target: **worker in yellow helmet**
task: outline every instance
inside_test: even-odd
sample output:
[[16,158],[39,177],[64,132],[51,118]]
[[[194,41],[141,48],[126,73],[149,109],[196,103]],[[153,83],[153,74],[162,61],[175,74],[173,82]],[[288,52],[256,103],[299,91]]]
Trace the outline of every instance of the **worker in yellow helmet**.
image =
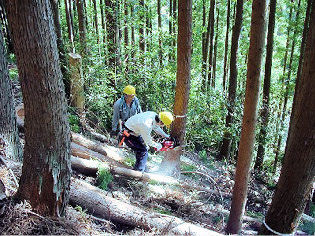
[[142,110],[138,99],[136,96],[136,92],[135,87],[131,85],[127,85],[124,89],[123,92],[123,96],[115,102],[113,109],[112,129],[111,134],[113,136],[117,136],[120,130],[120,125],[119,125],[122,121],[122,123],[126,122],[127,119],[134,115],[142,112]]
[[153,129],[156,133],[165,138],[170,138],[170,136],[163,131],[161,127],[165,126],[169,127],[174,120],[173,115],[169,112],[165,111],[158,114],[151,111],[141,113],[137,114],[131,117],[126,121],[124,125],[126,130],[128,131],[129,135],[125,137],[124,141],[126,145],[132,149],[135,153],[136,157],[136,162],[133,170],[142,171],[146,171],[146,164],[148,156],[148,150],[147,146],[153,147],[157,150],[162,149],[163,145],[152,140],[151,133]]

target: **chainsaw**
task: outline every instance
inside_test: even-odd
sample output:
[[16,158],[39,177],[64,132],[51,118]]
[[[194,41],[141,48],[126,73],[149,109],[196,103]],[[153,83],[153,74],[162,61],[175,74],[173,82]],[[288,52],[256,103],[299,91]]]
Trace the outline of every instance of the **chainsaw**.
[[176,139],[171,137],[172,138],[166,139],[163,141],[162,141],[161,145],[162,143],[162,148],[159,150],[157,151],[168,151],[175,148],[175,147],[179,146],[179,144]]

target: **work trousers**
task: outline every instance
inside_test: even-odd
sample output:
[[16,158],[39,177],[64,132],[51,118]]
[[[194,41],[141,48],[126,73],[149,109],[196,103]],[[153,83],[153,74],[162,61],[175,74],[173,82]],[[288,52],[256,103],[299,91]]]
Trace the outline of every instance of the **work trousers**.
[[147,159],[148,159],[148,151],[141,136],[137,136],[131,135],[129,137],[125,137],[125,144],[135,152],[136,158],[136,162],[134,168],[134,170],[141,171],[145,171]]

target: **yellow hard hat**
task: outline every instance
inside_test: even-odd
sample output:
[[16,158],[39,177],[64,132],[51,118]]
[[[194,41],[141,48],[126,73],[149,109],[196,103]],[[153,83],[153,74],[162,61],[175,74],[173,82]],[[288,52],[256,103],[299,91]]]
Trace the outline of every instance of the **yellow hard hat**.
[[135,91],[135,87],[131,86],[133,85],[128,85],[124,88],[123,92],[124,94],[129,95],[136,95]]
[[165,112],[160,112],[159,115],[160,120],[167,126],[168,126],[172,123],[174,119],[172,114],[170,112],[164,111]]

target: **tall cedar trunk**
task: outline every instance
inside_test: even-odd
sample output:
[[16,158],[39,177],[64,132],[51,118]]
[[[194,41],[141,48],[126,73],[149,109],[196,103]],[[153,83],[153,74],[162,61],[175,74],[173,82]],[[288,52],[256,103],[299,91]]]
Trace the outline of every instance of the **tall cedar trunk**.
[[98,21],[97,6],[96,0],[93,0],[94,15],[95,31],[97,39],[97,44],[99,44],[99,36]]
[[107,35],[107,39],[108,59],[108,64],[110,68],[114,69],[116,64],[116,55],[117,51],[116,38],[116,15],[115,17],[116,8],[115,1],[113,0],[105,0],[106,7],[105,12],[106,12],[106,16],[107,30],[106,28]]
[[[230,73],[228,95],[228,103],[227,108],[228,112],[226,118],[226,123],[225,125],[228,130],[230,128],[233,121],[232,116],[233,118],[235,100],[237,81],[237,59],[238,43],[242,24],[243,14],[243,0],[237,0],[236,10],[235,23],[233,28],[232,37],[231,47],[230,66]],[[224,136],[218,159],[221,160],[229,157],[231,142],[231,135],[229,131],[224,133]]]
[[88,22],[88,18],[87,9],[86,0],[80,0],[83,2],[82,9],[83,7],[83,11],[85,18],[84,16],[85,24],[85,26],[87,30],[89,26]]
[[177,175],[179,173],[180,165],[180,156],[182,153],[182,146],[184,142],[185,133],[186,127],[186,117],[188,106],[189,95],[190,87],[190,68],[191,58],[192,26],[192,0],[179,0],[178,5],[178,20],[177,65],[176,85],[175,92],[174,112],[175,119],[172,126],[171,131],[171,136],[176,138],[179,142],[181,146],[176,148],[173,150],[166,152],[165,156],[161,164],[160,169],[165,170],[167,169],[169,173]]
[[[106,42],[106,30],[105,19],[104,8],[104,4],[103,0],[100,0],[100,7],[101,19],[102,31],[103,39],[103,43],[105,46]],[[104,53],[106,56],[106,48],[104,47]]]
[[7,47],[8,53],[14,53],[14,49],[11,34],[8,25],[6,12],[5,5],[6,4],[5,1],[0,1],[0,12],[2,25],[4,41],[5,41]]
[[145,51],[145,47],[144,32],[144,14],[145,10],[144,5],[144,0],[139,0],[139,4],[141,8],[140,11],[140,17],[139,21],[140,19],[139,34],[139,44],[140,52],[144,52]]
[[124,3],[124,39],[125,55],[125,63],[126,71],[128,71],[128,67],[129,51],[129,39],[128,22],[128,4],[127,0],[125,0]]
[[68,5],[68,0],[64,0],[65,6],[66,18],[68,33],[68,37],[71,47],[71,52],[74,52],[74,45],[73,32],[71,20],[70,13],[70,5]]
[[225,94],[226,84],[226,79],[228,72],[227,61],[229,40],[230,16],[230,0],[228,0],[227,5],[227,11],[226,28],[225,46],[224,57],[223,75],[223,83],[222,85],[223,91]]
[[[284,234],[292,234],[296,229],[306,204],[306,199],[311,192],[315,174],[315,141],[314,137],[315,117],[315,83],[314,85],[315,77],[314,65],[315,61],[315,4],[313,3],[308,35],[305,50],[304,58],[300,83],[297,84],[296,90],[290,123],[289,133],[286,147],[284,161],[279,180],[272,202],[265,219],[266,224],[274,231]],[[263,224],[258,234],[276,234],[267,229]]]
[[22,151],[19,139],[16,118],[15,113],[15,109],[13,98],[13,90],[10,78],[9,79],[8,64],[5,56],[6,54],[3,39],[2,33],[0,33],[0,102],[0,139],[4,139],[3,140],[5,144],[6,155],[10,158],[17,161],[22,159]]
[[50,0],[54,21],[55,30],[57,37],[57,44],[59,55],[61,71],[63,76],[63,80],[65,87],[66,96],[69,100],[70,96],[70,87],[69,76],[67,70],[68,65],[67,64],[67,60],[65,54],[65,50],[62,37],[62,34],[60,22],[60,15],[58,5],[58,0]]
[[207,35],[205,30],[206,24],[206,11],[205,0],[203,0],[202,3],[202,26],[203,30],[202,35],[202,74],[204,81],[206,77],[206,60],[207,56],[206,47],[206,43]]
[[247,71],[247,78],[246,91],[244,105],[244,112],[240,142],[239,147],[238,157],[235,178],[235,184],[233,190],[233,196],[229,219],[227,225],[227,232],[233,234],[239,234],[241,227],[242,219],[245,209],[248,188],[249,172],[254,144],[257,113],[257,106],[259,94],[260,82],[261,61],[263,53],[265,38],[265,18],[266,0],[253,0],[252,7],[250,42]]
[[61,71],[60,69],[56,37],[53,24],[53,17],[49,4],[49,0],[37,1],[30,0],[26,1],[16,0],[12,0],[8,2],[8,17],[16,51],[17,62],[23,97],[25,113],[25,139],[23,168],[18,190],[17,197],[21,199],[25,199],[29,200],[33,208],[41,214],[54,216],[58,216],[63,214],[68,201],[69,188],[71,172],[70,163],[70,133],[69,124],[67,118],[67,109]]
[[79,33],[80,43],[81,45],[80,52],[83,57],[87,54],[86,41],[87,28],[85,11],[84,10],[84,0],[76,0],[78,16],[79,24]]
[[217,11],[216,28],[216,33],[214,47],[213,64],[213,86],[215,89],[216,75],[216,71],[217,55],[217,51],[218,37],[219,21],[219,9],[217,6]]
[[[295,45],[296,41],[297,27],[297,22],[299,21],[299,17],[300,7],[301,0],[299,0],[295,20],[295,27],[292,39],[292,43],[290,57],[289,63],[288,65],[286,79],[284,80],[285,90],[283,104],[282,114],[280,122],[280,128],[279,126],[280,132],[281,132],[283,128],[287,112],[287,103],[289,98],[290,86],[291,74],[292,70],[292,66],[294,54]],[[280,147],[281,149],[282,140],[282,136],[283,135],[279,134],[278,145],[276,154],[279,155]]]
[[157,6],[158,22],[158,33],[159,47],[158,51],[159,55],[159,61],[161,67],[163,59],[162,44],[162,34],[161,17],[161,0],[157,0]]
[[[132,22],[131,27],[131,45],[132,51],[131,55],[133,60],[135,59],[135,34],[134,24]],[[134,8],[132,4],[130,8],[131,9],[130,13],[131,17],[132,20],[134,16]]]
[[208,74],[208,83],[209,87],[214,87],[214,84],[212,80],[213,68],[213,47],[214,35],[214,31],[215,25],[214,27],[215,9],[215,0],[211,0],[210,3],[210,7],[209,20],[211,27],[210,25],[210,30],[209,49],[209,56],[208,58],[209,62],[208,67],[209,65]]
[[[302,39],[300,47],[300,55],[298,69],[296,79],[296,88],[300,85],[297,84],[299,84],[301,75],[301,71],[303,63],[304,58],[305,44],[306,37],[308,33],[309,24],[310,18],[310,13],[312,4],[312,0],[308,0],[307,6],[304,23],[304,27],[303,32]],[[295,96],[299,96],[297,94],[298,90],[296,89],[295,92]],[[294,103],[293,106],[294,108]],[[295,100],[294,101],[295,103]]]
[[208,58],[209,44],[210,37],[211,25],[211,6],[209,9],[208,19],[207,30],[205,33],[205,42],[203,51],[204,55],[202,64],[203,82],[202,87],[203,91],[206,91],[207,89],[207,62]]
[[267,47],[266,52],[265,73],[264,80],[262,108],[261,111],[261,125],[260,132],[258,136],[258,148],[257,155],[254,168],[260,170],[262,169],[265,150],[266,139],[269,117],[269,104],[270,84],[271,76],[272,60],[273,46],[274,30],[275,22],[276,4],[276,0],[271,0],[270,3],[269,19],[268,24]]

